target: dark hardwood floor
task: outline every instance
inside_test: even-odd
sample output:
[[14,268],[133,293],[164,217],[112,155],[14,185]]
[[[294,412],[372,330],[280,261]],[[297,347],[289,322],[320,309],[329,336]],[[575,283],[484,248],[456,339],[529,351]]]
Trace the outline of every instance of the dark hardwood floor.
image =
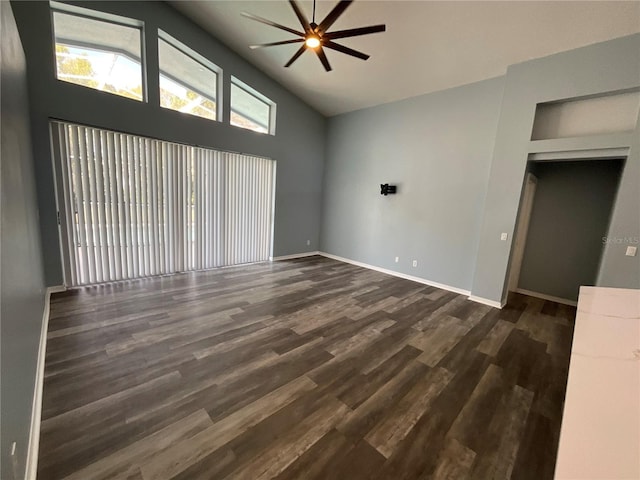
[[516,295],[502,311],[469,301],[463,296],[321,257],[308,258],[84,288],[53,296],[47,347],[38,479],[270,479],[391,480],[414,479],[552,479],[554,470],[575,313],[575,308]]

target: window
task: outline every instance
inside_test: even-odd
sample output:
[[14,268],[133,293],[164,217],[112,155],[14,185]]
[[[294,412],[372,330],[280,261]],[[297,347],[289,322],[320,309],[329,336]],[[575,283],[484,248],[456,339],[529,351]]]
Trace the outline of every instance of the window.
[[[76,84],[130,98],[140,101],[144,100],[142,58],[141,52],[142,26],[141,22],[111,15],[98,13],[86,9],[64,5],[52,2],[56,58],[57,69],[56,73],[59,80]],[[101,18],[90,18],[98,14]]]
[[65,280],[68,285],[84,285],[267,260],[272,252],[273,216],[276,164],[270,159],[173,143],[117,132],[54,121],[51,125],[53,153],[59,173],[58,187],[61,221],[61,237],[65,259]]
[[275,134],[275,116],[276,104],[258,92],[232,76],[231,93],[231,115],[230,119],[232,125],[262,133]]
[[160,102],[162,107],[213,120],[218,118],[218,90],[219,68],[206,59],[163,32],[159,31],[159,66]]

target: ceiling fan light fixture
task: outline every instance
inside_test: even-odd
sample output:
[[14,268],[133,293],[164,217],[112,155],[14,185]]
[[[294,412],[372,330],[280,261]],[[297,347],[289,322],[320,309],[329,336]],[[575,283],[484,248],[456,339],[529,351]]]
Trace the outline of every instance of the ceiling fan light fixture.
[[296,36],[298,38],[249,46],[253,49],[299,43],[303,43],[300,47],[284,66],[285,68],[291,66],[306,50],[313,50],[327,72],[332,70],[324,50],[326,48],[364,60],[368,59],[369,55],[337,43],[333,40],[371,34],[386,31],[386,26],[382,24],[336,31],[328,31],[331,27],[354,0],[340,0],[319,24],[315,24],[315,12],[316,0],[313,1],[313,16],[310,23],[295,0],[288,0],[298,19],[303,31],[297,30],[261,17],[242,11],[243,16],[258,22],[283,30]]
[[306,38],[305,43],[307,47],[314,49],[320,46],[321,42],[319,38],[316,36],[311,35]]

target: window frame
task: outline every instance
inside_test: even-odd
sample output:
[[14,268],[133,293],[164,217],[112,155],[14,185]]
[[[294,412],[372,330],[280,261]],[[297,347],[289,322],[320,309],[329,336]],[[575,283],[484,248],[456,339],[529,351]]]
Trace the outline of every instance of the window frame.
[[[148,103],[147,66],[147,60],[145,36],[145,25],[144,21],[101,11],[49,0],[52,41],[53,50],[52,48],[54,71],[54,75],[57,81],[62,82],[124,98],[142,103]],[[56,47],[57,43],[56,38],[56,31],[54,17],[54,13],[60,13],[96,21],[100,21],[105,23],[137,29],[139,31],[140,43],[140,56],[142,99],[138,100],[104,90],[101,90],[75,83],[62,80],[58,77],[58,73]],[[113,51],[116,53],[122,54],[121,52]]]
[[[223,114],[223,69],[208,58],[199,53],[184,43],[180,41],[162,29],[158,28],[157,33],[158,61],[158,88],[160,91],[160,77],[162,74],[159,57],[160,41],[164,41],[194,61],[216,74],[216,116],[215,120],[191,114],[189,115],[211,121],[222,122]],[[160,99],[158,100],[160,107],[168,110],[177,111],[166,107],[161,106]],[[183,86],[191,88],[189,85],[184,84],[180,81]]]
[[[244,91],[269,107],[269,124],[266,133],[253,130],[240,126],[231,124],[231,118],[228,119],[231,126],[255,132],[255,133],[264,134],[275,136],[276,128],[276,120],[277,104],[272,100],[248,85],[243,81],[232,75],[231,77],[230,88],[234,85]],[[234,110],[231,101],[231,88],[230,91],[230,99],[229,103],[230,107],[230,118],[232,113]]]

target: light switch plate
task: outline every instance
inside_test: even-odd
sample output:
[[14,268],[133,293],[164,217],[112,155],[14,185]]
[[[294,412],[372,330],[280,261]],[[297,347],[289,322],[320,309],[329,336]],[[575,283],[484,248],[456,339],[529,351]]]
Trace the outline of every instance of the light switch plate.
[[633,246],[627,246],[626,252],[626,256],[630,256],[632,257],[636,255],[637,251],[637,247]]
[[500,241],[506,241],[508,238],[508,233],[501,233],[500,239],[502,240]]

